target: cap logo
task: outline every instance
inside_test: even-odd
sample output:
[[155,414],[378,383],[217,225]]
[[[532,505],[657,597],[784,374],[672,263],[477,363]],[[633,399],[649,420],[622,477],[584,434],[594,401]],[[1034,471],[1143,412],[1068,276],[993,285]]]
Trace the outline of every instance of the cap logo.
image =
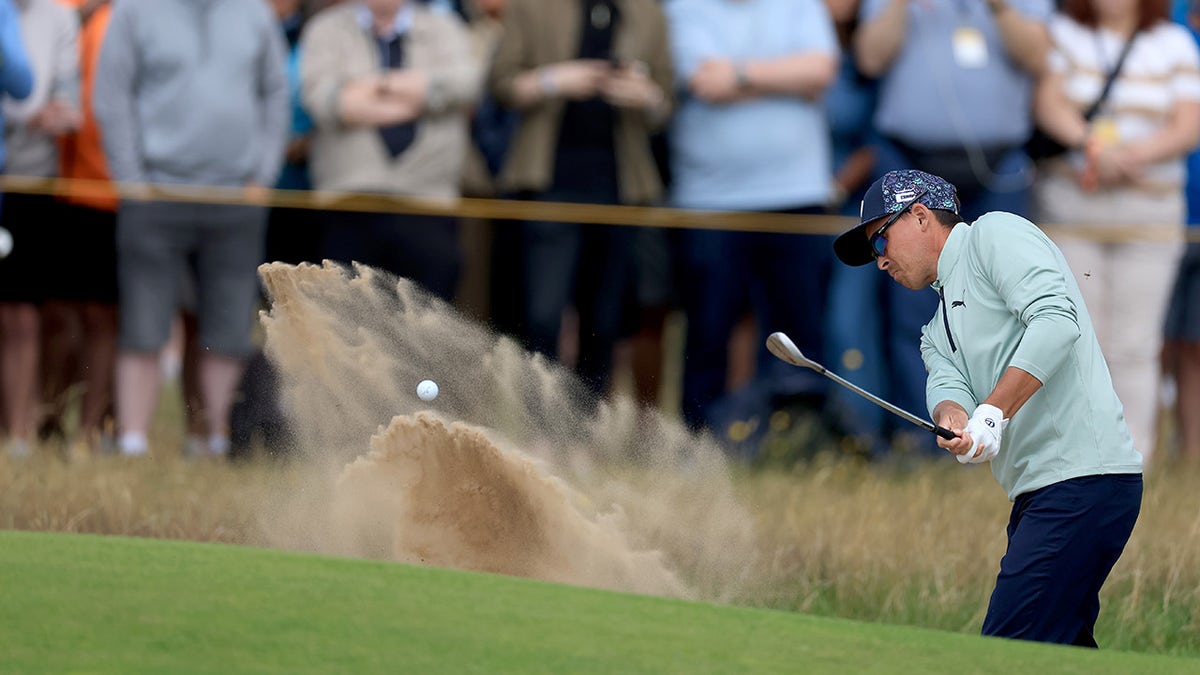
[[894,193],[893,197],[897,204],[901,204],[910,200],[917,195],[917,190],[914,188],[908,188]]

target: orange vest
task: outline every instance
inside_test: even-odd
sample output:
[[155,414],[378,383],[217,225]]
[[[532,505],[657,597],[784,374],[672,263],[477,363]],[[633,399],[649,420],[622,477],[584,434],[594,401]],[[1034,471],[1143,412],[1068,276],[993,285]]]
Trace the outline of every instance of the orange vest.
[[[92,108],[92,98],[97,66],[103,39],[111,16],[111,3],[106,3],[98,8],[81,28],[78,41],[80,56],[80,88],[82,123],[78,130],[63,137],[60,150],[60,176],[70,179],[81,179],[105,182],[86,189],[88,194],[74,194],[65,199],[69,202],[103,210],[115,210],[118,202],[116,192],[111,183],[99,127]],[[76,9],[84,4],[85,0],[58,0],[64,4]]]

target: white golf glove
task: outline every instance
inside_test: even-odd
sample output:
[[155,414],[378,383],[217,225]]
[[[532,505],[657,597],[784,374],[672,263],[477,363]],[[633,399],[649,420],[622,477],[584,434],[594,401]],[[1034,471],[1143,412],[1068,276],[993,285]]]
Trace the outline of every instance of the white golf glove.
[[964,430],[966,434],[970,435],[974,443],[970,452],[957,456],[959,463],[981,463],[990,461],[999,453],[1002,434],[1009,420],[1003,418],[1003,412],[996,407],[988,404],[982,404],[977,407]]

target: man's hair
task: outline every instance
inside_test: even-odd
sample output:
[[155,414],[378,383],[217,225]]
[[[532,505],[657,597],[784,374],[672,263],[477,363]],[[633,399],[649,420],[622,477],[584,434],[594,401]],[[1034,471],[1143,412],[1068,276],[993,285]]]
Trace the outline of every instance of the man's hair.
[[952,211],[944,209],[930,209],[939,223],[946,227],[951,228],[961,222],[962,222],[962,218],[957,214]]

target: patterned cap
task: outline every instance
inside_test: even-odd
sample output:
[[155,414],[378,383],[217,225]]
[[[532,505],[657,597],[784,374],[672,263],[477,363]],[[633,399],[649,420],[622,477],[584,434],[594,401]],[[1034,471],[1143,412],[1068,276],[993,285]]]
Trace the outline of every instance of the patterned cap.
[[869,265],[875,258],[866,234],[867,226],[873,222],[901,211],[918,202],[929,208],[946,210],[958,214],[960,206],[955,187],[943,178],[918,170],[906,169],[888,172],[869,187],[861,203],[859,225],[839,235],[834,245],[836,254],[843,263],[852,266]]

